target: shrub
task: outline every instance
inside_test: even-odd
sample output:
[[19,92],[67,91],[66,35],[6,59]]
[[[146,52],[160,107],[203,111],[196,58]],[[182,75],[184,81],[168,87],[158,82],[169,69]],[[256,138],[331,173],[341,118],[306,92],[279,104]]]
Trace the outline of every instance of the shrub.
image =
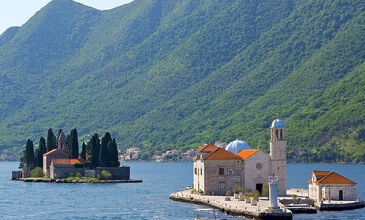
[[259,197],[260,193],[257,189],[253,194],[253,197],[256,199]]
[[204,193],[203,190],[199,190],[199,194],[203,194]]
[[75,177],[80,178],[82,178],[82,174],[79,172],[77,173],[76,173]]
[[84,166],[84,164],[82,163],[76,162],[74,165],[75,168],[83,168]]
[[263,188],[262,195],[266,197],[270,196],[269,195],[269,188],[268,184],[265,184]]
[[31,177],[43,177],[43,169],[39,167],[34,168],[31,172]]
[[99,174],[98,173],[97,178],[101,180],[109,180],[113,177],[112,176],[108,171],[104,170]]
[[229,191],[227,191],[226,194],[227,197],[231,195],[231,192]]

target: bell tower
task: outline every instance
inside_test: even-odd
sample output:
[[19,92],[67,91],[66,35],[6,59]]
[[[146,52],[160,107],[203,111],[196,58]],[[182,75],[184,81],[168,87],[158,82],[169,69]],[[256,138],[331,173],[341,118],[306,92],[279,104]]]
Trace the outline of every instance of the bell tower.
[[286,195],[286,149],[285,128],[284,123],[282,120],[278,119],[277,115],[277,119],[274,120],[271,125],[270,130],[271,134],[270,145],[271,169],[271,173],[274,173],[278,178],[278,195],[281,196]]

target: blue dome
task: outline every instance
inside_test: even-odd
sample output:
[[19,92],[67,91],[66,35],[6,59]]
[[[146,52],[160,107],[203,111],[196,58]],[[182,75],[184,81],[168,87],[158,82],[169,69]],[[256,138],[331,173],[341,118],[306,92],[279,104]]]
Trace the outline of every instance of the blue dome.
[[243,150],[251,149],[249,145],[244,141],[238,140],[236,140],[230,143],[226,146],[225,150],[229,151],[235,154],[239,153],[242,149]]
[[279,119],[275,119],[272,123],[271,126],[272,128],[277,127],[285,127],[284,124],[284,122],[283,121]]

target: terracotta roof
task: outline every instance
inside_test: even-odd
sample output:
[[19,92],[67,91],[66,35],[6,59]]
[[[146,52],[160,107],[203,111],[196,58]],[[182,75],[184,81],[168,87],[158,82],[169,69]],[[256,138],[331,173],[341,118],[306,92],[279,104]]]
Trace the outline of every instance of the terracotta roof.
[[[57,151],[61,151],[60,149],[54,149],[42,155],[45,156],[46,156],[53,153]],[[62,152],[63,153],[67,155],[66,153],[62,151]]]
[[222,148],[216,147],[218,148],[201,159],[206,160],[242,160],[241,157],[238,156]]
[[241,150],[237,155],[239,156],[244,160],[248,158],[258,151],[260,150],[256,149],[250,149],[248,150]]
[[[317,178],[316,184],[317,183],[321,183],[334,184],[338,183],[339,184],[345,183],[346,184],[355,184],[357,183],[353,181],[345,177],[344,177],[337,173],[332,171],[313,171],[313,174],[311,175],[315,175]],[[312,184],[312,180],[308,180],[307,182]]]
[[81,162],[77,159],[53,159],[52,162],[55,166],[55,164],[62,165],[74,165],[75,163],[79,163]]
[[206,153],[210,153],[214,151],[218,148],[220,148],[212,144],[208,144],[202,147],[195,151],[197,152]]
[[357,183],[353,181],[338,174],[332,171],[331,170],[330,174],[317,181],[319,183],[344,183],[355,184]]

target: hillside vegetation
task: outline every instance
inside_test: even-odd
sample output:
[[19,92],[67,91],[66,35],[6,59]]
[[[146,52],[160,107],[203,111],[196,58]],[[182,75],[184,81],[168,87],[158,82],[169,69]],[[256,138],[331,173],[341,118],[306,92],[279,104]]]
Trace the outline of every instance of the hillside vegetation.
[[[28,138],[38,140],[49,127],[70,129],[77,128],[81,139],[88,140],[90,134],[107,130],[115,137],[120,148],[141,147],[146,151],[178,148],[182,150],[217,141],[230,142],[238,137],[246,141],[253,147],[260,145],[261,149],[268,150],[269,127],[277,112],[287,125],[288,155],[291,160],[333,162],[365,162],[365,6],[362,0],[301,1],[297,0],[223,0],[219,1],[197,0],[138,0],[111,10],[100,11],[69,0],[53,0],[21,27],[10,28],[0,36],[0,149],[12,148],[16,153]],[[298,158],[297,151],[301,146],[308,150]]]

